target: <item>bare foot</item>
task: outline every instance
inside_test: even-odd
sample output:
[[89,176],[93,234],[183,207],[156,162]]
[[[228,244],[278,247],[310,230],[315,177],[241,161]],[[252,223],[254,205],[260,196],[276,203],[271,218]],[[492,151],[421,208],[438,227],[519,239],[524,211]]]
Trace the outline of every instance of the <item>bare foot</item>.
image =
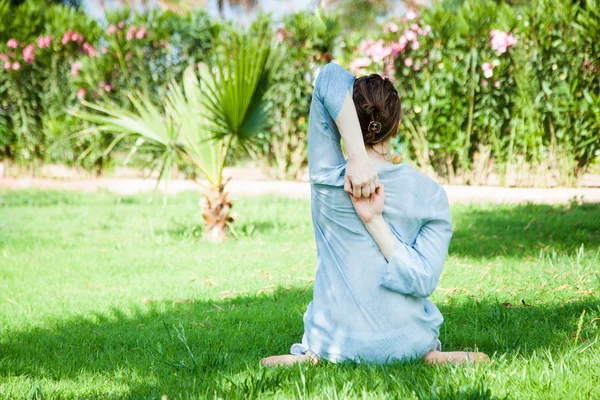
[[264,366],[281,366],[290,365],[301,362],[310,362],[314,365],[318,364],[318,359],[315,354],[307,351],[307,354],[298,356],[294,355],[284,355],[272,356],[262,359],[261,362]]
[[479,352],[445,352],[433,351],[424,356],[424,361],[430,364],[443,364],[450,363],[454,364],[471,363],[477,363],[488,362],[489,358],[486,354]]

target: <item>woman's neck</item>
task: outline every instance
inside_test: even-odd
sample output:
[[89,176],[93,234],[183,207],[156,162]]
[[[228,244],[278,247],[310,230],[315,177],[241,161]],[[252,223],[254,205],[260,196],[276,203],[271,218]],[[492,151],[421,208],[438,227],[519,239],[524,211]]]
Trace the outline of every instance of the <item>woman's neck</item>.
[[389,144],[385,143],[380,143],[373,146],[367,146],[367,153],[371,161],[375,164],[393,164],[393,157],[390,148]]

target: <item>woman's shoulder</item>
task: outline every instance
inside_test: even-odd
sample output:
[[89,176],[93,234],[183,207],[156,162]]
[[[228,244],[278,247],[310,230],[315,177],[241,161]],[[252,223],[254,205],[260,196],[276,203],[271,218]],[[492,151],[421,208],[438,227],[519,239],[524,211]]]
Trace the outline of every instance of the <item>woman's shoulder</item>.
[[319,82],[328,84],[331,82],[335,83],[338,82],[344,84],[350,81],[354,82],[355,76],[346,70],[345,68],[338,64],[333,62],[331,62],[322,67],[318,74],[317,79],[317,85]]
[[400,188],[406,193],[427,200],[442,199],[447,202],[447,198],[445,190],[440,184],[430,177],[407,164],[396,164],[389,172],[388,180],[391,184]]

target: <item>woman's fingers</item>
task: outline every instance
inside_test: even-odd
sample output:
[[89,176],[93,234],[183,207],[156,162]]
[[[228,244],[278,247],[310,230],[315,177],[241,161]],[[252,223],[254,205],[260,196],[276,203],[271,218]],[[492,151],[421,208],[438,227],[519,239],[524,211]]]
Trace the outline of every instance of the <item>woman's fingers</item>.
[[359,198],[363,197],[362,196],[362,191],[361,187],[357,186],[354,186],[353,189],[353,193],[354,197]]
[[374,181],[373,183],[370,184],[370,188],[371,194],[377,193],[376,192],[377,186]]
[[345,175],[344,178],[344,191],[350,194],[352,194],[353,193],[352,188],[352,186],[349,178],[348,175]]
[[362,196],[366,198],[370,196],[373,191],[371,191],[370,186],[370,185],[366,184],[368,185],[364,185],[361,190],[362,194]]

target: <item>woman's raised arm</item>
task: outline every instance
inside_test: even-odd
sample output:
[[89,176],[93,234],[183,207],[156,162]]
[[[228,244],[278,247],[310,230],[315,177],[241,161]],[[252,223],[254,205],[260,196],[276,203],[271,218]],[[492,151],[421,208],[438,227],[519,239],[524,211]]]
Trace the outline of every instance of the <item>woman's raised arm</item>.
[[344,160],[339,140],[343,138],[348,158],[344,183],[345,190],[357,197],[366,197],[373,193],[377,182],[377,174],[367,155],[358,118],[351,93],[355,77],[337,64],[328,64],[321,71],[316,81],[311,110],[309,132],[309,169],[312,182],[326,181],[331,171],[343,164]]

